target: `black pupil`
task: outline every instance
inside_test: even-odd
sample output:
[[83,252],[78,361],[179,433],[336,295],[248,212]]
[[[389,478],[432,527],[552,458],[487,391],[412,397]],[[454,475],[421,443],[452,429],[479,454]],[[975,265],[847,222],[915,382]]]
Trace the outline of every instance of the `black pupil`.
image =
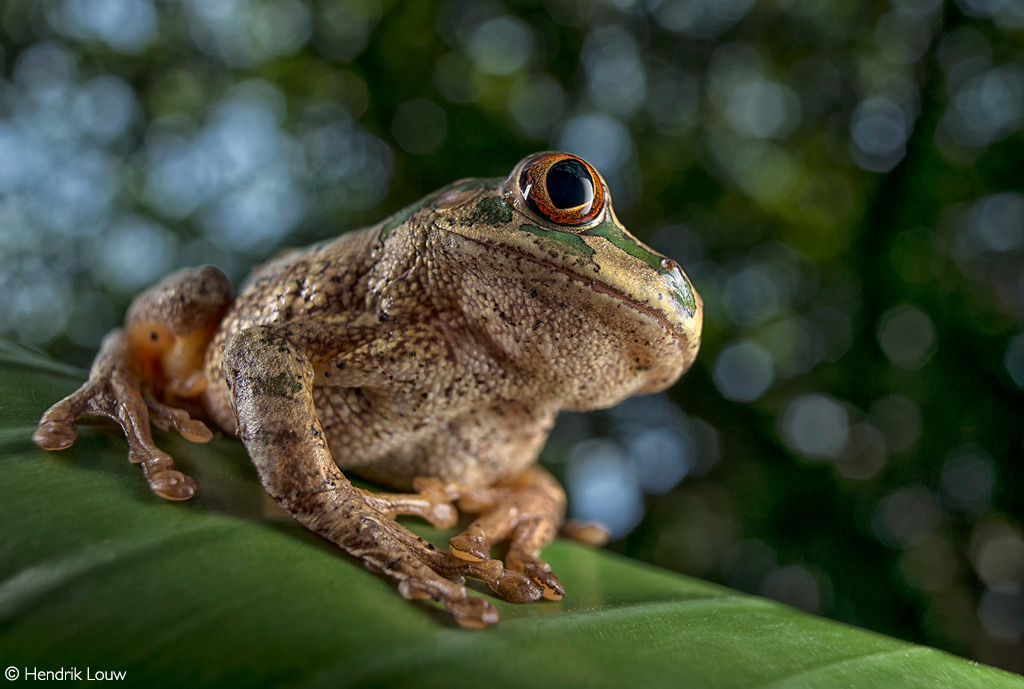
[[563,160],[551,166],[546,175],[546,185],[549,199],[554,207],[561,209],[569,209],[581,206],[588,206],[592,203],[594,196],[593,180],[587,170],[580,162],[573,160]]

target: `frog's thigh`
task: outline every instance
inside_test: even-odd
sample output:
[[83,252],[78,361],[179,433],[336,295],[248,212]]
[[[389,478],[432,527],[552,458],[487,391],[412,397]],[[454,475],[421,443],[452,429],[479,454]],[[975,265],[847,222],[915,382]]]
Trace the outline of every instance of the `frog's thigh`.
[[450,546],[454,555],[473,561],[489,559],[490,548],[499,541],[509,539],[509,550],[504,560],[507,571],[521,573],[537,585],[545,598],[557,600],[563,598],[564,590],[548,564],[539,558],[540,550],[554,538],[563,519],[566,500],[564,490],[547,472],[537,466],[533,466],[508,483],[497,487],[502,493],[464,532],[450,540]]
[[[369,505],[336,466],[328,448],[312,397],[313,368],[304,352],[283,335],[284,326],[259,326],[240,331],[228,342],[223,359],[225,376],[231,393],[241,437],[268,493],[299,522],[363,561],[366,566],[398,582],[400,591],[407,599],[426,596],[442,601],[460,624],[467,626],[484,626],[498,621],[498,614],[485,600],[468,597],[464,588],[436,574],[431,565],[453,577],[463,573],[475,575],[479,566],[458,571],[442,554]],[[302,324],[288,325],[289,333],[299,334]]]

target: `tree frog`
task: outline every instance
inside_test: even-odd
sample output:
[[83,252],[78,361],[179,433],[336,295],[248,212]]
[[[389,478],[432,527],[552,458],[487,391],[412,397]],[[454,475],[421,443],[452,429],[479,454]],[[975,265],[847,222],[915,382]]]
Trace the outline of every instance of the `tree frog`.
[[[75,419],[84,414],[105,415],[120,423],[128,440],[130,461],[140,464],[153,493],[169,500],[187,500],[198,488],[153,441],[150,424],[201,443],[213,437],[206,421],[241,438],[268,494],[296,520],[396,583],[403,597],[439,599],[460,625],[478,629],[499,620],[494,606],[464,589],[465,577],[481,579],[503,599],[522,603],[563,597],[563,586],[539,553],[562,527],[566,498],[561,486],[535,462],[559,411],[606,408],[632,395],[665,390],[691,365],[699,349],[703,302],[678,264],[641,244],[616,219],[606,183],[589,163],[568,153],[547,152],[526,156],[505,179],[466,178],[441,189],[378,224],[302,250],[289,251],[256,268],[235,297],[225,275],[211,266],[177,272],[134,299],[123,327],[105,337],[85,385],[44,413],[33,438],[40,447],[57,451],[76,440]],[[441,528],[453,527],[461,510],[477,517],[442,550],[411,533],[394,518],[416,514]],[[400,492],[383,494],[354,487],[344,475],[349,472]],[[491,546],[508,540],[505,560],[491,559]],[[598,532],[575,529],[585,539]]]

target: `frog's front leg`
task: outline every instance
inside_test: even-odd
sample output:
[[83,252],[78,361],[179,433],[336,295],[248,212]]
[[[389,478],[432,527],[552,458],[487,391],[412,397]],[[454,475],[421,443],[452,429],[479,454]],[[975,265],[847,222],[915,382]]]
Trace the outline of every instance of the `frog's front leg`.
[[33,438],[37,445],[50,451],[70,447],[77,437],[76,419],[85,414],[108,416],[121,425],[129,445],[129,460],[140,464],[152,491],[166,499],[181,500],[191,497],[196,489],[195,481],[178,470],[171,457],[155,445],[150,429],[151,422],[164,429],[174,428],[185,438],[195,442],[206,442],[213,436],[202,421],[191,419],[187,412],[164,402],[160,398],[193,397],[201,391],[204,380],[201,374],[202,357],[213,330],[230,302],[230,284],[220,270],[208,266],[175,273],[143,293],[133,301],[123,329],[114,330],[107,335],[91,368],[88,381],[76,391],[51,407],[43,414]]
[[[305,342],[302,322],[278,326],[256,326],[233,335],[224,352],[223,365],[241,437],[268,493],[300,523],[362,560],[366,566],[398,582],[401,594],[407,598],[428,597],[441,601],[461,625],[471,627],[483,627],[498,621],[498,613],[485,600],[469,597],[464,587],[445,578],[467,575],[496,580],[501,577],[498,568],[459,562],[411,533],[377,509],[346,479],[332,458],[312,397],[314,370],[306,351],[298,344]],[[357,338],[360,328],[353,322],[346,335]],[[315,334],[322,331],[322,324],[310,326],[309,331]]]

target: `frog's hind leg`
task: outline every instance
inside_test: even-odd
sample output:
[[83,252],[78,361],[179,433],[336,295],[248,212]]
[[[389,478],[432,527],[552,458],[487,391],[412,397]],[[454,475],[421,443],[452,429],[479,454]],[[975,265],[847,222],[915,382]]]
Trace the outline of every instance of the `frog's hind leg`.
[[[469,493],[460,499],[459,506],[466,511],[482,513],[480,517],[471,523],[465,531],[450,540],[450,548],[457,557],[476,562],[489,560],[491,547],[507,538],[509,546],[504,562],[506,570],[510,573],[521,573],[534,584],[532,600],[541,597],[557,600],[564,596],[564,590],[548,564],[539,558],[540,551],[556,536],[564,515],[566,499],[563,489],[545,470],[535,466],[526,470],[512,481],[492,488]],[[520,587],[516,598],[531,596],[530,587]],[[497,592],[507,598],[501,590]]]
[[178,470],[170,456],[155,446],[150,429],[151,422],[164,429],[172,428],[189,440],[202,443],[212,438],[212,434],[202,421],[191,419],[188,413],[159,400],[158,390],[173,396],[190,397],[202,390],[202,377],[195,374],[206,344],[230,301],[230,286],[222,273],[211,266],[174,274],[138,297],[132,304],[124,329],[115,330],[107,335],[91,368],[89,380],[76,391],[53,406],[43,414],[33,438],[37,445],[48,450],[64,449],[73,444],[77,436],[76,419],[85,414],[108,416],[120,424],[128,440],[130,461],[141,464],[148,483],[155,494],[171,500],[183,500],[192,496],[196,489],[195,481]]

